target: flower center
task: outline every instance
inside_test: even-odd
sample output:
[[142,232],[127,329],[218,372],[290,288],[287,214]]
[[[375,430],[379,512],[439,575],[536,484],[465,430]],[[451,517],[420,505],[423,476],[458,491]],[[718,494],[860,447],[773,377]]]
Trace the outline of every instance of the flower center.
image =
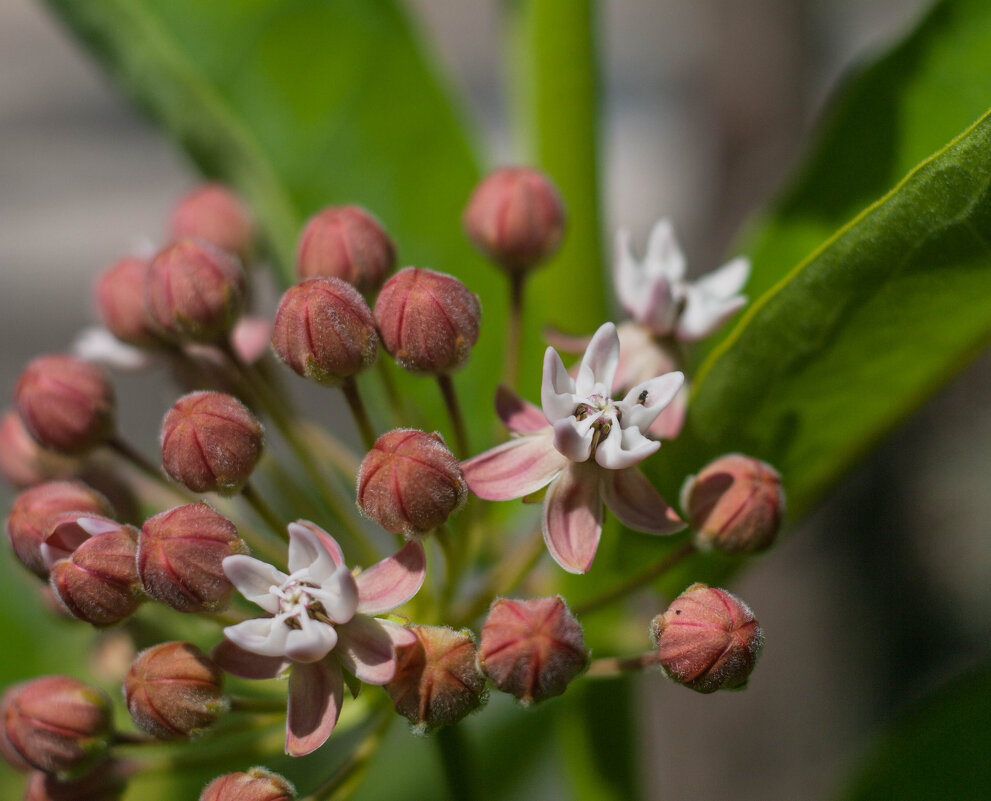
[[578,404],[573,414],[577,421],[583,421],[593,418],[589,425],[593,437],[590,454],[590,458],[594,456],[598,443],[609,435],[614,424],[621,424],[622,412],[618,405],[609,397],[598,394],[593,394],[584,401]]
[[320,588],[316,585],[306,581],[291,579],[280,587],[271,586],[270,591],[278,597],[280,613],[285,616],[284,621],[289,628],[300,629],[301,625],[299,618],[304,614],[310,618],[332,626],[332,622],[327,614],[321,601],[314,598],[310,590]]

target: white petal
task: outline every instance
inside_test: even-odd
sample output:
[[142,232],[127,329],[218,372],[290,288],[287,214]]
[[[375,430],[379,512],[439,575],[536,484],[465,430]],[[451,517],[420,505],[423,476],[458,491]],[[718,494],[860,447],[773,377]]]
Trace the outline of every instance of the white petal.
[[663,276],[670,282],[675,282],[683,280],[685,273],[685,258],[676,239],[672,223],[669,219],[662,219],[654,225],[649,238],[644,266],[646,274],[651,277]]
[[320,587],[309,591],[312,596],[320,600],[329,618],[336,623],[346,623],[353,617],[357,608],[359,596],[358,589],[355,579],[346,566],[340,565],[330,577],[321,582]]
[[575,396],[575,383],[565,368],[561,358],[553,348],[546,348],[544,360],[541,393],[541,401],[544,414],[550,422],[569,416],[573,413],[577,403]]
[[288,578],[285,574],[269,564],[245,555],[233,555],[225,558],[222,563],[222,567],[227,577],[239,592],[247,599],[271,614],[277,613],[279,609],[279,599],[270,592],[270,587],[280,587]]
[[751,267],[749,260],[745,258],[738,258],[731,261],[714,271],[700,278],[694,285],[699,290],[710,297],[728,300],[741,291],[749,278]]
[[633,255],[631,249],[629,232],[621,228],[617,233],[613,267],[613,280],[615,293],[620,304],[629,315],[636,317],[642,303],[643,291],[643,280],[640,267]]
[[672,372],[643,382],[633,387],[622,401],[623,420],[624,428],[635,426],[644,434],[664,408],[673,400],[684,384],[684,375],[680,372]]
[[283,623],[281,618],[260,618],[246,621],[224,629],[224,635],[232,642],[244,650],[263,656],[278,657],[286,655],[286,642],[290,629]]
[[600,440],[595,452],[595,461],[603,467],[614,470],[633,466],[639,463],[659,449],[661,443],[645,438],[636,427],[621,430],[614,426],[610,433],[604,440]]
[[319,585],[337,570],[337,566],[331,554],[312,530],[304,525],[293,523],[288,526],[289,538],[289,570],[292,575],[305,571],[307,580]]
[[723,326],[728,319],[746,304],[747,300],[744,296],[737,296],[728,300],[715,299],[704,295],[694,287],[690,287],[687,301],[677,325],[677,336],[680,341],[695,342],[706,338]]
[[610,395],[614,377],[619,360],[620,345],[615,325],[608,321],[595,332],[582,358],[575,384],[575,394],[581,399],[596,393]]
[[309,663],[323,659],[337,645],[338,637],[335,627],[313,619],[304,614],[295,618],[301,623],[301,629],[290,629],[285,644],[285,656],[296,662]]
[[554,446],[560,453],[573,462],[585,462],[590,456],[593,437],[591,425],[595,418],[588,418],[580,422],[573,417],[569,417],[558,421],[554,425]]
[[147,352],[127,344],[116,338],[107,329],[100,327],[89,327],[82,330],[76,338],[73,347],[74,354],[85,360],[122,372],[133,372],[148,368],[152,363],[152,359]]

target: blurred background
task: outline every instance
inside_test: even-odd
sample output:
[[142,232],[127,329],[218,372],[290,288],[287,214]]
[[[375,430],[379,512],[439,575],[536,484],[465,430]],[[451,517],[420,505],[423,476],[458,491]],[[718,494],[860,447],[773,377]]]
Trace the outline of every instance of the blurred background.
[[[769,636],[765,654],[747,692],[702,697],[653,676],[643,678],[647,700],[642,713],[645,781],[655,799],[731,798],[743,801],[829,797],[855,765],[857,756],[889,719],[932,688],[989,656],[991,625],[991,495],[984,486],[985,454],[991,446],[991,358],[984,356],[870,457],[823,506],[767,556],[754,561],[732,588],[752,606]],[[604,193],[610,231],[622,223],[641,244],[658,216],[673,217],[694,271],[707,271],[727,258],[745,221],[783,182],[830,90],[846,71],[900,35],[929,4],[918,0],[617,0],[602,4]],[[63,349],[91,319],[90,286],[93,276],[143,238],[160,239],[170,204],[198,180],[185,158],[133,111],[36,2],[3,0],[0,13],[0,390],[9,395],[22,364],[33,355]],[[492,164],[514,161],[513,137],[508,129],[499,43],[499,4],[490,0],[417,0],[410,4],[483,136]],[[130,380],[123,382],[122,428],[149,450],[171,393],[162,383],[139,401]]]

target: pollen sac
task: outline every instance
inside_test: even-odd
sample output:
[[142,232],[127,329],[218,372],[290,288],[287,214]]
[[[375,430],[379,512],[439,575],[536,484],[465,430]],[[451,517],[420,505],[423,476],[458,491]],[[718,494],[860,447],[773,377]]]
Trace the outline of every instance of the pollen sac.
[[753,458],[738,454],[731,454],[716,459],[695,476],[688,478],[682,488],[681,505],[694,530],[695,544],[702,550],[716,549],[728,553],[741,553],[765,550],[774,543],[786,507],[780,476],[770,465]]
[[695,583],[684,591],[669,607],[666,612],[652,619],[650,630],[659,663],[669,677],[675,681],[701,693],[710,693],[720,689],[735,689],[744,687],[762,649],[764,638],[762,630],[748,606],[729,592]]
[[88,774],[80,778],[63,781],[52,775],[39,771],[34,772],[29,778],[24,801],[120,801],[126,789],[126,782],[117,764],[110,759],[99,764]]
[[481,310],[477,297],[462,283],[452,276],[424,269],[407,267],[388,280],[376,299],[374,315],[384,347],[400,366],[413,374],[434,375],[447,374],[461,369],[466,363],[479,335]]
[[94,766],[105,755],[113,733],[111,700],[100,690],[86,685],[74,679],[61,676],[47,676],[9,688],[0,702],[0,717],[3,727],[2,734],[8,749],[33,768],[67,779],[82,775]]
[[119,340],[140,347],[153,345],[160,340],[146,306],[146,295],[150,266],[150,261],[135,257],[125,257],[117,262],[98,277],[94,294],[98,314],[103,325]]
[[560,196],[551,181],[540,172],[529,168],[506,168],[492,172],[476,188],[464,213],[463,224],[468,237],[480,251],[510,274],[523,274],[547,259],[558,249],[564,234],[565,212]]
[[149,270],[146,299],[148,312],[159,333],[170,339],[210,344],[219,341],[229,334],[241,313],[244,300],[246,282],[243,269],[235,256],[204,241],[186,239],[181,240],[159,252],[152,261]]
[[193,644],[181,642],[168,642],[145,650],[136,658],[124,679],[123,688],[128,711],[138,728],[156,738],[166,740],[182,739],[195,734],[211,725],[228,706],[223,693],[223,671]]
[[302,234],[297,251],[297,275],[300,280],[318,277],[338,278],[350,284],[365,296],[378,291],[389,274],[394,270],[396,262],[395,246],[379,222],[365,210],[356,206],[342,206],[325,209],[309,220]]
[[247,548],[238,535],[235,525],[207,505],[201,503],[182,506],[158,514],[146,521],[139,536],[137,555],[137,567],[141,583],[148,596],[179,611],[188,613],[217,611],[228,604],[233,588],[222,569],[222,560],[228,556],[246,552]]
[[589,654],[584,644],[582,628],[568,609],[563,599],[559,596],[529,600],[497,599],[493,604],[487,620],[481,631],[481,643],[478,653],[478,664],[499,690],[513,695],[525,704],[537,702],[562,694],[571,680],[583,671],[588,664]]
[[414,626],[409,629],[416,634],[417,639],[415,643],[397,648],[397,667],[394,679],[386,687],[397,712],[408,719],[415,728],[422,731],[456,723],[485,702],[485,678],[476,665],[476,646],[469,632],[434,626]]
[[110,438],[115,427],[115,395],[106,373],[101,367],[74,357],[62,355],[49,355],[32,360],[22,373],[15,389],[16,407],[25,428],[40,445],[60,453],[77,454],[88,450]]
[[163,467],[170,477],[196,493],[215,492],[224,495],[235,494],[250,476],[262,452],[263,440],[262,426],[255,416],[237,399],[224,393],[203,391],[187,395],[176,402],[163,421],[161,436]]
[[256,767],[244,772],[231,773],[217,778],[210,783],[199,797],[199,801],[294,801],[297,797],[294,787],[285,779],[279,775],[260,767]]
[[170,238],[174,241],[189,239],[205,241],[220,249],[236,255],[245,263],[249,263],[254,255],[256,235],[253,216],[242,200],[230,189],[220,184],[209,183],[189,193],[180,199],[172,210],[169,222]]
[[378,338],[372,313],[357,289],[339,278],[311,278],[289,289],[282,297],[275,321],[272,345],[279,358],[299,375],[320,384],[335,385],[369,368],[377,358]]
[[446,446],[441,435],[410,429],[397,429],[382,435],[362,461],[357,480],[357,501],[361,511],[391,533],[412,536],[426,533],[443,524],[464,502],[467,496],[467,485],[457,460]]

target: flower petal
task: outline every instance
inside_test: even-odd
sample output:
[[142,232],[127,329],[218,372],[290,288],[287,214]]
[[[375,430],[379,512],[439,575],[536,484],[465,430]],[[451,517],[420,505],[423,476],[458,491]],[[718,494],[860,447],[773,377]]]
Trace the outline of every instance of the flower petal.
[[586,573],[590,567],[600,539],[603,513],[596,467],[585,464],[571,464],[551,485],[545,501],[543,520],[543,533],[546,544],[553,558],[562,568],[572,573]]
[[410,629],[388,620],[377,618],[378,623],[383,626],[396,648],[405,647],[413,645],[418,639],[415,633]]
[[374,685],[384,685],[394,678],[396,667],[396,656],[393,638],[381,621],[375,618],[359,615],[340,628],[340,643],[334,654],[343,667],[362,681]]
[[115,522],[107,518],[103,518],[80,516],[75,521],[77,526],[90,536],[97,536],[101,534],[117,531],[121,528],[121,524]]
[[[596,393],[610,396],[614,377],[619,361],[620,344],[615,325],[607,321],[594,334],[582,358],[575,383],[575,394],[582,398]],[[569,414],[574,412],[573,406]]]
[[309,594],[321,601],[327,616],[336,624],[345,623],[353,617],[357,609],[359,601],[359,591],[355,578],[345,565],[340,565],[332,575],[322,581],[319,587],[308,589]]
[[394,609],[412,598],[419,590],[425,580],[426,560],[424,548],[417,541],[410,541],[396,554],[381,561],[355,576],[359,599],[357,610],[358,614],[375,615]]
[[267,353],[272,337],[273,321],[264,317],[246,315],[241,317],[235,325],[231,333],[231,344],[241,360],[247,364],[253,364]]
[[302,627],[298,629],[290,629],[285,644],[285,656],[297,663],[312,663],[322,659],[338,644],[338,633],[334,627],[324,622],[313,619],[306,614],[302,614],[295,617]]
[[707,296],[724,300],[728,300],[741,291],[749,278],[751,267],[749,259],[740,257],[733,260],[697,280],[693,285]]
[[723,326],[728,319],[746,304],[747,300],[745,296],[739,295],[728,299],[718,298],[707,295],[696,286],[688,285],[685,307],[678,321],[676,334],[679,341],[694,342],[706,338]]
[[663,276],[671,283],[684,280],[686,264],[684,255],[677,241],[671,221],[665,218],[660,220],[653,226],[648,242],[644,264],[644,272],[651,277]]
[[462,470],[469,487],[474,494],[486,500],[507,500],[523,497],[544,487],[566,466],[568,460],[554,448],[551,431],[548,427],[546,433],[520,437],[483,453],[461,464]]
[[629,231],[620,228],[617,232],[613,263],[613,285],[619,303],[630,316],[635,316],[640,306],[642,299],[643,278],[640,266],[634,257],[632,251]]
[[318,584],[333,574],[337,567],[344,563],[340,547],[334,539],[322,529],[309,521],[298,521],[288,525],[289,541],[289,570],[291,575],[305,569],[310,580]]
[[624,427],[636,426],[641,432],[645,432],[661,412],[675,397],[686,381],[682,372],[671,372],[639,383],[628,392],[623,401]]
[[555,422],[553,427],[554,435],[554,446],[564,457],[573,462],[584,462],[590,457],[593,438],[591,427],[596,418],[590,417],[580,421],[573,417],[569,417]]
[[543,340],[558,351],[569,354],[577,354],[584,353],[591,339],[591,336],[577,336],[568,334],[551,326],[546,326],[542,332]]
[[685,528],[685,524],[660,495],[638,468],[629,468],[621,470],[602,471],[601,476],[601,487],[603,500],[611,512],[625,525],[637,531],[655,534],[671,534]]
[[504,424],[510,431],[520,434],[530,434],[539,432],[546,428],[549,423],[542,410],[518,397],[514,392],[504,385],[500,384],[496,391],[495,402],[495,407],[497,414]]
[[271,614],[276,614],[279,609],[278,598],[270,592],[270,587],[280,587],[289,577],[270,564],[245,555],[233,555],[225,558],[222,563],[223,572],[235,587],[245,598]]
[[683,428],[686,416],[689,393],[686,383],[667,407],[663,410],[649,427],[647,432],[650,436],[664,440],[671,440],[676,438]]
[[249,620],[224,629],[224,635],[242,649],[262,656],[277,657],[282,657],[286,655],[286,642],[290,629],[279,619],[267,617]]
[[92,362],[120,372],[135,372],[149,368],[154,362],[149,352],[125,343],[118,339],[108,330],[102,327],[89,327],[82,330],[77,336],[73,344],[74,354],[85,361]]
[[599,442],[595,452],[595,461],[601,466],[610,470],[617,470],[634,466],[653,454],[660,448],[660,443],[645,437],[635,425],[622,430],[614,426],[607,437]]
[[288,755],[298,757],[311,753],[325,743],[338,721],[343,700],[343,681],[339,665],[333,660],[324,660],[316,663],[294,665],[290,677],[287,716],[287,734],[285,750]]
[[575,382],[568,373],[558,353],[552,348],[548,348],[545,352],[541,390],[541,402],[543,413],[549,422],[571,415],[574,411],[577,401],[575,394]]
[[227,673],[246,679],[268,679],[280,677],[292,664],[289,660],[283,657],[268,657],[259,655],[243,649],[230,640],[225,639],[216,646],[211,653],[211,659]]

